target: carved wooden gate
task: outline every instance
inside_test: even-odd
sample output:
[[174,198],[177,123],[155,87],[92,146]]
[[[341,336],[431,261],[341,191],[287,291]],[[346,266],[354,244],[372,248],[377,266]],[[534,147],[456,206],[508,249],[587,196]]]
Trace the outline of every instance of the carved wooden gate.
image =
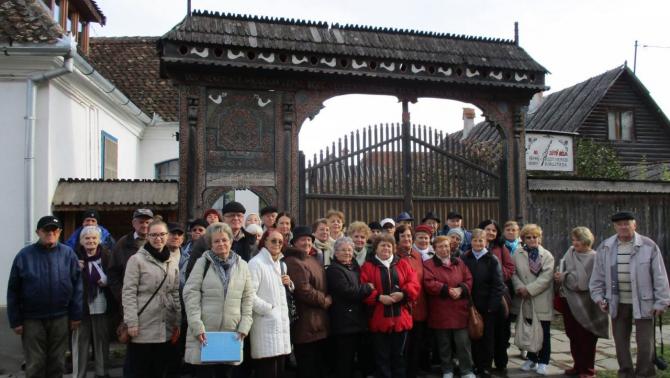
[[301,220],[308,223],[325,215],[329,208],[344,211],[348,223],[354,220],[370,221],[396,216],[403,211],[409,211],[418,221],[428,211],[435,211],[445,219],[448,212],[454,210],[459,211],[463,216],[467,227],[471,227],[481,220],[489,218],[497,219],[506,212],[501,210],[504,185],[500,169],[506,165],[501,162],[501,145],[468,145],[429,127],[406,124],[375,125],[346,135],[311,158],[306,165],[302,162],[304,188],[301,194]]

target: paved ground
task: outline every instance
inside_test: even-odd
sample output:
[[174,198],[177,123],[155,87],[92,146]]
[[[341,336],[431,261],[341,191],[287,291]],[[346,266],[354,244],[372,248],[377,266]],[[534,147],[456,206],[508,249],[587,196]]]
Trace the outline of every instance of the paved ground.
[[[20,371],[21,353],[20,338],[11,332],[6,321],[6,316],[0,315],[0,378],[11,377],[22,377],[26,376]],[[563,376],[563,370],[572,367],[572,359],[569,349],[569,341],[562,330],[552,330],[552,359],[549,369],[550,376],[558,377]],[[616,370],[618,366],[616,361],[613,340],[601,340],[598,343],[596,360],[597,370]],[[514,378],[519,377],[535,377],[538,375],[522,372],[519,368],[523,362],[518,349],[512,345],[509,350],[510,361],[508,368],[508,377]],[[122,377],[120,357],[124,347],[115,344],[112,348],[112,363],[113,367],[110,373],[110,377]],[[664,338],[670,339],[670,327],[665,327],[664,332]],[[426,378],[440,377],[440,374],[427,374]],[[89,373],[89,377],[93,377],[93,373]],[[636,347],[633,345],[633,353]]]

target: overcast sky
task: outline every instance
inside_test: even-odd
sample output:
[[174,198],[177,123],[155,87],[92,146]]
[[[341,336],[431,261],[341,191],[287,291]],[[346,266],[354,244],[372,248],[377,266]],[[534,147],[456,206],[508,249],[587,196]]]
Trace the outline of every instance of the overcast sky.
[[[510,1],[482,0],[416,0],[412,1],[386,0],[294,0],[290,1],[248,0],[192,0],[193,8],[223,12],[324,21],[332,23],[368,25],[513,39],[514,21],[520,22],[520,45],[536,60],[551,72],[546,79],[551,92],[570,86],[623,64],[626,60],[632,69],[635,39],[644,45],[661,47],[639,47],[637,58],[637,74],[666,115],[670,115],[670,0],[625,1],[621,0],[518,0]],[[393,97],[350,95],[327,100],[326,107],[315,119],[303,124],[300,147],[310,155],[334,139],[369,124],[400,121],[400,105]],[[186,0],[96,0],[107,17],[107,26],[94,25],[92,36],[160,36],[177,24],[186,14]],[[468,104],[445,100],[422,99],[410,107],[412,122],[431,126],[451,132],[462,128],[462,107]]]

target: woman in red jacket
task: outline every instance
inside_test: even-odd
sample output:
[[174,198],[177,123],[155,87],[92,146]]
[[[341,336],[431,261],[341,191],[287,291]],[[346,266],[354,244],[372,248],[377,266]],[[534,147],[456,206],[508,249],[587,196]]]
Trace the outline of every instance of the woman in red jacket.
[[383,234],[374,239],[373,245],[374,256],[364,264],[361,270],[361,283],[371,283],[374,287],[371,294],[365,299],[365,303],[371,307],[371,315],[369,319],[369,328],[373,339],[376,369],[376,377],[400,378],[405,377],[405,360],[403,354],[408,330],[412,329],[413,322],[408,303],[415,301],[420,290],[420,286],[414,271],[406,259],[402,259],[394,254],[395,246],[395,239],[390,234]]
[[438,342],[443,378],[453,378],[453,357],[458,359],[461,376],[465,378],[474,378],[470,345],[470,341],[467,330],[468,316],[468,297],[472,287],[472,275],[466,265],[458,258],[451,255],[449,244],[450,240],[445,236],[437,236],[432,244],[436,255],[424,262],[424,288],[428,297],[428,325],[436,334]]

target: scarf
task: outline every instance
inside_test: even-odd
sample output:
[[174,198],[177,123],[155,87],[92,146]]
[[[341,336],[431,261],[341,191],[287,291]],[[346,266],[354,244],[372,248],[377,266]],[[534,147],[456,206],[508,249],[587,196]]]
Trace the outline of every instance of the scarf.
[[392,255],[387,259],[386,260],[382,260],[379,256],[375,255],[375,258],[380,262],[388,269],[389,269],[394,256]]
[[517,248],[520,241],[519,239],[516,239],[511,241],[509,240],[505,240],[504,244],[510,252],[510,255],[513,255]]
[[483,250],[478,251],[472,250],[472,252],[476,259],[478,260],[482,257],[487,253],[488,253],[488,249],[486,248],[481,249]]
[[144,249],[152,256],[157,260],[161,262],[164,262],[168,260],[170,256],[170,252],[167,247],[166,249],[165,246],[160,252],[149,243],[144,244]]
[[220,279],[223,285],[224,289],[224,299],[227,294],[227,290],[229,285],[231,268],[237,263],[239,256],[235,252],[231,250],[228,256],[225,260],[214,253],[210,249],[209,254],[213,262],[212,266]]
[[98,283],[102,278],[100,269],[101,265],[101,246],[98,246],[94,255],[90,257],[84,249],[84,268],[82,272],[84,276],[84,281],[88,283],[88,287],[87,294],[89,303],[93,302],[98,293]]
[[423,262],[424,261],[428,260],[435,254],[433,249],[430,245],[425,249],[421,249],[416,246],[416,244],[413,244],[413,248],[418,252],[419,252],[422,257]]
[[531,248],[527,246],[524,246],[524,250],[528,253],[529,265],[530,272],[538,277],[542,269],[542,259],[539,255],[539,248]]
[[451,262],[451,258],[450,256],[448,257],[443,257],[445,258],[439,257],[441,261],[446,267],[450,267],[452,263]]

